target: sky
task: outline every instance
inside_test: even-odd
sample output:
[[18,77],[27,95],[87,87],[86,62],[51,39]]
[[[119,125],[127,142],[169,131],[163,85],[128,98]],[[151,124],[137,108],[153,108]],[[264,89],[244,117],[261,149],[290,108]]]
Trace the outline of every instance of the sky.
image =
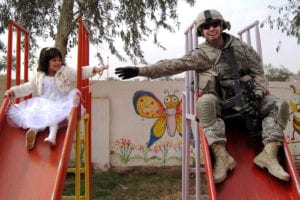
[[[166,49],[165,51],[155,46],[152,42],[152,38],[142,43],[142,48],[146,61],[150,64],[154,63],[162,59],[168,59],[182,57],[185,53],[185,37],[184,33],[196,18],[199,13],[207,9],[216,9],[220,11],[226,21],[230,21],[231,25],[231,30],[226,30],[226,32],[236,36],[239,31],[257,20],[261,22],[270,14],[277,16],[275,11],[268,8],[268,5],[280,6],[287,1],[269,0],[216,0],[204,1],[198,0],[193,7],[182,1],[179,1],[178,7],[179,21],[181,23],[180,27],[174,34],[162,29],[159,33],[159,40]],[[260,33],[262,48],[263,64],[272,64],[272,66],[277,67],[283,66],[289,69],[291,72],[296,73],[300,70],[300,64],[298,56],[300,56],[300,45],[297,45],[297,39],[289,37],[277,30],[272,30],[267,26],[260,29]],[[114,73],[116,67],[130,66],[134,65],[130,61],[126,62],[121,62],[114,56],[109,54],[108,50],[104,48],[99,50],[106,64],[109,63],[109,68],[108,72],[104,74],[102,78],[106,78],[108,76],[112,76],[116,77]],[[66,63],[71,66],[77,67],[77,47],[69,52],[66,59]],[[95,48],[90,44],[90,65],[98,65],[99,61],[95,57]],[[41,47],[54,45],[54,41],[46,41],[44,40],[40,42],[45,42],[45,45],[41,44]],[[280,40],[282,42],[280,51],[276,53],[276,48]],[[122,47],[122,42],[116,42],[116,46],[120,46],[120,50]],[[126,54],[121,51],[122,56]],[[199,42],[204,41],[201,38]],[[179,76],[183,76],[181,73]]]
[[[220,11],[226,21],[230,21],[231,25],[231,30],[227,32],[236,36],[239,31],[247,26],[257,20],[261,22],[270,14],[277,14],[276,12],[268,8],[268,5],[281,6],[283,1],[273,0],[218,0],[202,1],[198,0],[196,4],[191,8],[187,3],[180,1],[178,8],[179,16],[179,20],[181,24],[180,29],[173,33],[166,31],[160,31],[159,39],[166,50],[161,50],[149,41],[144,43],[143,49],[144,51],[146,60],[149,64],[154,63],[162,59],[167,59],[180,57],[185,54],[185,38],[184,33],[201,11],[208,9],[216,9]],[[276,30],[271,30],[267,25],[260,30],[263,59],[264,64],[271,64],[275,67],[283,66],[287,68],[292,72],[297,73],[300,69],[300,64],[298,56],[300,56],[300,45],[297,45],[297,40],[289,37]],[[109,75],[112,76],[114,72],[114,68],[132,65],[130,62],[123,63],[118,61],[115,57],[111,56],[104,51],[103,52],[104,58],[109,56]],[[281,48],[279,52],[276,52],[276,48],[280,39],[282,42]],[[94,59],[90,59],[90,63],[92,63]]]

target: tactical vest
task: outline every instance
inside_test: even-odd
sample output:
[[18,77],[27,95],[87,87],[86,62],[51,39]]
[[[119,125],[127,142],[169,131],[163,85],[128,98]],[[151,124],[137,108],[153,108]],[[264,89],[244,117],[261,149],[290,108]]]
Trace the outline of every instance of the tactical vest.
[[213,93],[219,98],[218,114],[224,119],[237,119],[235,118],[243,119],[247,131],[251,136],[255,136],[261,132],[261,122],[256,115],[256,111],[258,104],[254,90],[254,82],[249,69],[245,47],[241,41],[228,35],[224,35],[226,43],[223,49],[216,49],[205,43],[201,45],[199,50],[203,54],[202,56],[211,62],[211,68],[204,73],[203,74],[199,73],[199,89],[202,94]]
[[[228,64],[222,53],[222,49],[218,49],[211,47],[208,43],[204,43],[199,46],[199,49],[203,57],[207,59],[211,64],[211,68],[202,73],[199,74],[199,89],[201,94],[213,93],[223,100],[230,98],[234,95],[231,89],[227,87],[231,82],[237,78],[233,70],[233,67]],[[229,46],[233,46],[235,51],[236,59],[238,63],[240,75],[242,77],[248,74],[247,63],[245,52],[241,42],[237,39],[233,37],[227,35],[227,39],[226,44],[224,48]]]

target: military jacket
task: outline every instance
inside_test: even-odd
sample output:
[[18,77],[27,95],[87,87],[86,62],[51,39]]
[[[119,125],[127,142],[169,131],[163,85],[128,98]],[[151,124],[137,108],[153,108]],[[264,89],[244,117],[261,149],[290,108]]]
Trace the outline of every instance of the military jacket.
[[195,49],[188,54],[180,58],[176,59],[161,60],[154,64],[139,68],[139,75],[151,78],[155,78],[177,74],[185,71],[194,70],[198,73],[199,79],[199,88],[201,93],[212,93],[217,94],[215,83],[215,77],[229,73],[231,73],[227,71],[233,68],[222,58],[222,49],[232,46],[234,50],[235,57],[242,76],[247,75],[251,77],[254,84],[254,92],[258,95],[262,95],[266,93],[266,87],[267,87],[261,58],[252,47],[241,41],[237,38],[227,33],[223,33],[222,36],[225,42],[224,46],[221,48],[217,48],[211,45],[207,42],[202,43]]

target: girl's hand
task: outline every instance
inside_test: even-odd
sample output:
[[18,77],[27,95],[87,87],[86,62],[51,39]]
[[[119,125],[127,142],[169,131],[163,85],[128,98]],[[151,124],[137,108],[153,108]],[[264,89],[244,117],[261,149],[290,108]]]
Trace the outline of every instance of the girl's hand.
[[4,97],[6,97],[6,96],[10,98],[13,98],[15,95],[14,91],[10,89],[8,90],[4,93]]
[[93,72],[96,73],[97,73],[101,76],[102,75],[104,70],[108,69],[108,66],[104,66],[100,67],[94,67]]

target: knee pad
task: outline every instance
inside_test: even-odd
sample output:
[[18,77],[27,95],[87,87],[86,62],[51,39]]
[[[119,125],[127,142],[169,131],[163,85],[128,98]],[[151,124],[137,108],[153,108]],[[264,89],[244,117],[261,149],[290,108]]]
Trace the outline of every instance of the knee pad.
[[282,129],[285,129],[289,119],[289,103],[288,105],[287,101],[283,101],[278,107],[278,111],[277,120],[278,123]]
[[214,95],[210,94],[207,94],[200,97],[197,103],[196,108],[199,120],[200,125],[203,127],[211,126],[214,122],[215,123],[217,116],[217,110],[216,105],[217,99]]

